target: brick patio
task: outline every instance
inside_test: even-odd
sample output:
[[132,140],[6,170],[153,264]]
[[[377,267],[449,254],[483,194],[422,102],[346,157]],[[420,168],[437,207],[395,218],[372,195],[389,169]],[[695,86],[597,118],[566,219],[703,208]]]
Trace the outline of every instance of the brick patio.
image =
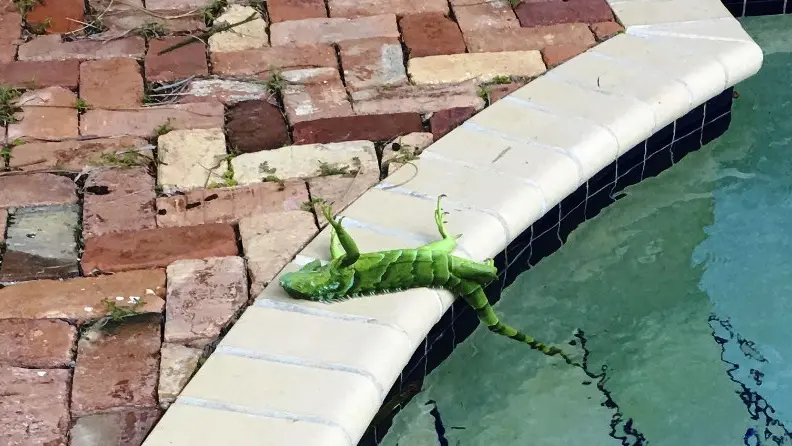
[[[0,14],[0,113],[5,129],[0,166],[0,389],[0,445],[138,446],[224,333],[257,294],[326,223],[315,212],[316,201],[330,201],[338,212],[391,171],[473,115],[551,68],[622,31],[605,0],[529,0],[513,5],[505,0],[271,0],[264,2],[185,0],[91,0],[87,11],[82,0],[12,1]],[[214,25],[237,22],[254,15],[253,21],[163,54],[158,52]]]

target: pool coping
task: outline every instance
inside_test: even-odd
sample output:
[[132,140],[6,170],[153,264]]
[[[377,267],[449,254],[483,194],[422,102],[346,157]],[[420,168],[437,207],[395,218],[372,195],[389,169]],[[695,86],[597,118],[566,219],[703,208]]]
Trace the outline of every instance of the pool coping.
[[[463,234],[456,255],[481,260],[494,257],[542,216],[633,147],[722,92],[758,72],[763,60],[762,51],[719,0],[608,0],[625,31],[557,67],[485,109],[428,147],[413,166],[406,165],[365,193],[340,214],[362,251],[413,247],[438,239],[432,216],[436,196],[444,193],[449,231]],[[290,300],[281,289],[276,277],[237,321],[150,434],[143,445],[251,444],[264,438],[272,444],[319,446],[355,446],[420,343],[455,301],[448,292],[420,289],[326,305]],[[329,235],[326,227],[280,272],[291,271],[313,259],[329,259]]]

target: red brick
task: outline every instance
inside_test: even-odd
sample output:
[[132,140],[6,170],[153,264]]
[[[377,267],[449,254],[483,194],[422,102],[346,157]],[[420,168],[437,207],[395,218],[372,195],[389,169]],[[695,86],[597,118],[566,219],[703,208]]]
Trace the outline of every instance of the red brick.
[[288,21],[276,23],[270,26],[270,38],[272,46],[287,46],[327,44],[338,43],[343,41],[377,37],[399,37],[395,14],[383,14],[374,16],[354,18],[320,18]]
[[326,67],[337,68],[338,64],[335,49],[328,45],[311,45],[307,46],[289,46],[271,47],[231,52],[211,53],[212,69],[212,75],[252,77],[264,80],[268,80],[273,70],[287,70]]
[[10,45],[19,43],[22,29],[22,19],[20,14],[16,12],[8,12],[4,13],[0,13],[0,44],[5,45]]
[[540,50],[548,46],[560,44],[575,44],[581,46],[593,46],[595,42],[592,32],[585,23],[574,23],[572,24],[562,24],[530,28],[508,28],[466,32],[464,36],[468,49],[471,53],[478,52],[494,52]]
[[79,61],[75,60],[65,60],[63,61],[17,61],[0,64],[0,84],[12,87],[23,88],[37,88],[53,86],[60,86],[68,88],[74,88],[78,87]]
[[59,368],[71,365],[73,348],[76,340],[77,331],[75,327],[63,321],[51,319],[2,319],[0,323],[0,364],[29,368]]
[[511,82],[513,83],[492,85],[487,87],[488,92],[488,96],[489,105],[507,96],[518,89],[526,84],[522,82]]
[[161,415],[159,408],[133,408],[79,417],[70,431],[71,446],[90,446],[94,445],[119,446],[140,446]]
[[298,20],[312,18],[323,18],[327,17],[327,12],[324,0],[269,0],[267,3],[267,11],[269,15],[270,22],[273,23],[291,20]]
[[612,21],[606,22],[600,22],[591,24],[591,29],[595,36],[598,41],[603,41],[623,31],[624,29],[620,24]]
[[196,226],[173,228],[161,228],[108,234],[87,240],[82,259],[82,269],[86,273],[96,270],[104,272],[115,272],[139,269],[164,267],[176,260],[187,259],[197,259],[218,256],[238,256],[235,231],[231,225],[223,224],[208,224]]
[[341,62],[344,72],[344,81],[348,90],[355,90],[385,86],[394,86],[408,84],[401,43],[398,38],[371,38],[339,43]]
[[433,113],[429,121],[431,130],[435,141],[455,128],[474,115],[478,111],[472,107],[461,107],[457,108],[447,109]]
[[83,62],[80,67],[80,97],[94,108],[116,108],[135,107],[142,104],[144,91],[143,80],[138,63],[134,59],[120,58]]
[[69,420],[69,383],[72,371],[65,369],[56,369],[42,370],[0,366],[0,426],[0,444],[11,446],[65,446]]
[[16,57],[17,45],[13,44],[8,44],[0,43],[0,64],[5,64],[13,62]]
[[188,191],[183,195],[177,195],[170,197],[161,197],[157,199],[157,223],[159,227],[171,227],[188,226],[215,223],[233,223],[244,217],[266,213],[300,210],[303,203],[309,199],[305,183],[301,181],[285,181],[283,189],[277,184],[271,182],[259,183],[241,187],[210,189],[197,189]]
[[146,304],[139,308],[138,312],[163,312],[166,280],[164,269],[132,271],[94,277],[78,278],[67,280],[42,280],[30,281],[0,288],[0,319],[20,318],[27,319],[67,319],[82,323],[88,320],[99,318],[107,315],[107,309],[103,301],[108,298],[123,297],[127,299],[132,296],[142,297]]
[[155,106],[128,110],[110,110],[92,109],[82,115],[80,120],[81,134],[85,136],[92,136],[107,137],[128,135],[144,137],[152,137],[157,127],[167,123],[174,129],[222,128],[224,124],[224,107],[218,102],[201,102],[195,103]]
[[326,118],[330,118],[353,115],[353,111],[339,73],[335,68],[317,68],[300,70],[284,71],[282,75],[286,81],[286,85],[282,90],[282,97],[285,110],[289,123],[293,125],[302,121]]
[[322,119],[297,123],[293,129],[294,144],[324,143],[361,140],[381,141],[391,139],[398,136],[410,133],[423,131],[423,126],[420,115],[416,113],[396,113],[384,115],[364,115]]
[[279,148],[289,143],[288,129],[281,111],[277,106],[265,101],[243,101],[228,110],[228,121],[226,127],[229,143],[237,151],[246,153]]
[[40,3],[36,3],[30,12],[26,16],[26,22],[34,24],[40,24],[49,19],[49,24],[46,29],[50,33],[54,34],[72,32],[85,26],[78,22],[84,21],[84,11],[85,5],[82,0],[48,0]]
[[149,315],[144,320],[128,321],[114,326],[112,330],[93,329],[85,334],[79,342],[72,388],[71,413],[75,416],[104,412],[117,408],[130,407],[155,407],[157,379],[159,367],[159,351],[161,344],[161,315]]
[[76,187],[73,181],[67,177],[44,173],[37,174],[0,176],[0,208],[21,207],[70,204],[77,203]]
[[505,0],[496,0],[492,2],[481,2],[473,4],[452,7],[459,26],[463,33],[476,30],[490,30],[502,28],[515,28],[520,26],[516,16],[509,3]]
[[23,111],[17,114],[19,121],[8,126],[7,136],[9,140],[22,139],[36,139],[57,140],[78,137],[78,113],[75,107],[77,99],[76,95],[63,87],[53,86],[38,90],[32,90],[25,93],[19,98],[18,103]]
[[89,174],[84,185],[83,228],[83,238],[87,239],[113,232],[132,231],[155,228],[156,222],[154,205],[156,196],[154,179],[145,167],[136,167],[128,169],[99,169]]
[[145,73],[147,82],[164,81],[171,81],[186,78],[193,75],[198,76],[208,76],[208,69],[204,45],[199,42],[190,44],[161,55],[156,54],[160,51],[184,39],[184,36],[161,39],[154,39],[149,41],[149,48],[146,55],[145,64]]
[[445,15],[449,12],[447,0],[422,0],[418,1],[412,0],[328,0],[328,5],[331,17],[361,17],[392,13],[398,16],[431,12],[438,12]]
[[466,49],[462,34],[456,23],[441,13],[425,13],[402,17],[399,21],[403,40],[408,50],[409,57],[422,57],[426,56],[464,53]]
[[542,55],[545,63],[548,69],[558,65],[587,50],[591,46],[584,46],[573,44],[559,44],[555,45],[549,46],[542,50]]
[[614,20],[612,11],[606,0],[549,0],[538,2],[522,2],[514,9],[522,27],[530,27],[552,25],[562,23],[572,23],[579,22],[590,23]]
[[145,40],[139,36],[128,37],[107,41],[86,39],[70,41],[62,41],[61,35],[54,34],[34,37],[30,42],[19,45],[18,60],[41,61],[48,61],[72,59],[83,60],[95,60],[122,57],[142,58],[145,51]]
[[485,104],[478,94],[478,86],[475,80],[461,83],[440,85],[406,85],[393,87],[354,91],[350,95],[353,101],[353,108],[356,113],[362,115],[410,112],[428,113],[449,108],[468,107],[483,108]]
[[[57,168],[61,170],[80,172],[85,166],[107,164],[102,159],[102,154],[142,148],[150,144],[145,140],[140,138],[126,136],[112,139],[69,140],[57,142],[29,142],[13,148],[9,167],[23,171],[30,170]],[[143,150],[139,152],[143,157],[152,158],[152,150]]]

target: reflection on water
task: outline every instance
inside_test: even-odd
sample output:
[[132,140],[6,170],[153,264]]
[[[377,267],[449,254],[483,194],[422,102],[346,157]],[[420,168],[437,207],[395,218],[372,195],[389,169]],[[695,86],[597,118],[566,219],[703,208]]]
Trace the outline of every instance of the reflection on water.
[[596,373],[606,367],[606,377],[593,381],[584,372],[479,329],[425,380],[424,389],[399,414],[383,444],[390,446],[482,445],[585,446],[647,445],[660,446],[792,445],[792,350],[791,342],[792,286],[792,168],[792,85],[787,81],[792,64],[792,46],[777,43],[792,41],[792,16],[748,19],[745,26],[767,52],[762,72],[737,88],[732,127],[723,137],[687,157],[671,169],[626,190],[626,196],[577,229],[561,249],[514,282],[495,309],[509,322],[542,340],[563,345],[574,339],[574,329],[581,328],[586,336],[574,348],[587,351],[587,370]]

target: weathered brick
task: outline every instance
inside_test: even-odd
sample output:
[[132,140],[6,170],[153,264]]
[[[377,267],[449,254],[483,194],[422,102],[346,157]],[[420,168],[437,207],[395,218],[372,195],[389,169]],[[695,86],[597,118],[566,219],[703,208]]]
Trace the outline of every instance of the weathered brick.
[[515,28],[520,26],[519,22],[514,11],[506,0],[495,0],[460,6],[456,5],[452,6],[453,11],[462,32],[465,33],[476,30],[491,30],[501,28]]
[[6,250],[0,269],[0,283],[10,283],[41,279],[65,279],[79,275],[76,231],[79,227],[79,208],[76,204],[22,208],[17,208],[13,213],[7,229]]
[[[318,177],[312,178],[308,180],[312,198],[325,200],[327,202],[332,203],[332,209],[334,216],[341,212],[365,192],[379,182],[380,174],[379,170],[370,170],[352,178],[341,175],[337,175]],[[319,204],[314,204],[314,211],[318,219],[319,226],[323,227],[328,223],[322,214]]]
[[251,282],[251,295],[258,295],[263,289],[288,262],[297,254],[318,231],[314,221],[312,213],[301,211],[285,211],[285,212],[261,214],[243,218],[239,224],[240,235],[246,256]]
[[155,408],[133,408],[98,414],[82,416],[77,419],[70,432],[71,441],[70,446],[138,446],[142,444],[145,438],[160,416],[160,410]]
[[80,67],[80,97],[94,108],[116,108],[135,107],[142,104],[144,92],[144,84],[139,65],[134,59],[120,58],[83,62]]
[[401,135],[414,132],[422,131],[423,127],[420,114],[416,113],[393,113],[395,114],[372,115],[364,115],[334,118],[330,118],[301,122],[294,124],[293,131],[294,144],[324,143],[359,140],[370,140],[375,141],[388,140]]
[[214,25],[218,26],[240,22],[255,14],[256,18],[251,21],[236,26],[232,29],[216,33],[208,39],[209,48],[211,52],[223,52],[238,51],[269,46],[269,38],[267,34],[267,23],[255,9],[249,6],[235,5],[229,5],[223,13],[218,18],[214,20]]
[[578,22],[591,23],[615,20],[612,11],[606,0],[550,0],[539,2],[521,2],[514,10],[522,27],[530,27],[550,25],[561,23],[573,23]]
[[472,53],[535,50],[541,50],[549,46],[563,44],[572,44],[580,46],[591,46],[595,45],[594,36],[585,23],[573,23],[571,24],[562,24],[529,28],[507,28],[466,32],[464,36],[468,49]]
[[399,37],[395,14],[383,14],[374,16],[350,19],[346,18],[317,18],[275,23],[270,27],[271,42],[272,46],[329,44],[350,40],[377,37]]
[[68,177],[45,173],[37,173],[26,175],[0,176],[0,208],[23,207],[70,204],[77,203],[76,187],[73,181]]
[[601,22],[591,24],[591,29],[595,36],[598,41],[603,41],[623,31],[624,29],[619,23],[611,21]]
[[36,139],[57,140],[71,138],[78,136],[78,120],[76,106],[77,97],[72,92],[62,87],[47,87],[39,90],[32,90],[25,93],[18,99],[17,104],[21,106],[22,111],[17,114],[19,121],[8,126],[7,136],[9,140],[22,139]]
[[240,219],[251,215],[300,209],[303,203],[309,200],[307,189],[303,181],[285,181],[282,187],[273,182],[256,183],[241,187],[210,189],[197,189],[189,191],[182,195],[157,198],[157,223],[159,227],[191,226],[212,223],[235,223]]
[[402,34],[402,38],[409,52],[409,57],[418,57],[438,55],[464,53],[466,49],[462,34],[457,24],[442,13],[425,13],[405,16],[398,19]]
[[137,309],[138,312],[161,312],[164,307],[165,287],[165,273],[163,269],[153,269],[118,273],[94,277],[78,278],[63,281],[57,280],[42,280],[26,282],[0,288],[0,319],[20,318],[27,319],[42,319],[46,318],[74,320],[79,323],[106,316],[108,312],[103,300],[108,299],[112,300],[122,296],[124,300],[134,296],[143,298],[145,304]]
[[163,82],[186,78],[193,75],[198,76],[208,76],[208,69],[205,52],[205,46],[199,43],[190,44],[158,56],[158,52],[184,39],[184,36],[179,37],[168,37],[161,39],[153,39],[149,41],[149,47],[145,59],[145,73],[147,82]]
[[518,89],[526,84],[523,82],[511,82],[506,84],[499,84],[487,86],[485,88],[487,93],[489,105],[507,96]]
[[11,45],[19,43],[22,29],[22,16],[17,12],[0,12],[0,45]]
[[546,47],[542,51],[542,55],[545,63],[548,68],[551,68],[558,65],[587,50],[590,46],[586,45],[568,44],[559,44]]
[[377,157],[374,145],[371,141],[357,141],[322,144],[296,145],[284,147],[279,149],[240,155],[232,160],[232,165],[241,184],[260,184],[263,173],[260,166],[264,165],[268,168],[274,170],[274,174],[283,179],[309,178],[322,175],[321,168],[322,163],[340,170],[345,168],[350,176],[354,170],[358,174],[378,171]]
[[181,103],[204,102],[215,100],[220,102],[227,106],[235,104],[244,101],[267,101],[271,103],[277,104],[277,100],[273,94],[266,86],[261,83],[219,79],[204,79],[192,81],[183,95],[179,97],[178,102]]
[[444,14],[449,13],[448,2],[445,0],[423,0],[419,1],[411,0],[328,0],[328,6],[331,17],[351,17],[372,16],[391,13],[399,16],[431,12],[437,12]]
[[13,62],[15,61],[18,46],[16,44],[12,44],[0,43],[0,64],[5,64]]
[[76,340],[77,332],[76,328],[64,321],[49,319],[1,319],[0,324],[0,364],[29,368],[60,368],[70,366],[72,361],[72,351]]
[[296,70],[283,72],[282,75],[286,82],[286,86],[282,90],[284,108],[290,124],[316,119],[349,116],[353,114],[352,108],[347,96],[347,92],[341,80],[339,72],[333,68],[317,68],[311,69]]
[[211,3],[211,0],[146,0],[146,8],[151,10],[160,11],[174,11],[183,13],[195,10]]
[[87,240],[82,259],[82,269],[86,273],[96,270],[104,272],[117,272],[138,269],[164,267],[177,260],[237,255],[236,237],[232,226],[225,224],[208,224],[199,226],[151,229],[108,234]]
[[21,45],[18,50],[18,59],[22,61],[50,61],[71,59],[86,60],[106,59],[119,57],[142,58],[145,51],[145,42],[143,38],[135,36],[117,39],[104,42],[100,40],[79,40],[62,42],[60,35],[55,34],[36,37],[30,41]]
[[413,83],[420,85],[433,84],[443,84],[467,81],[475,79],[481,82],[485,82],[501,76],[534,77],[546,71],[540,52],[535,50],[527,51],[500,52],[494,53],[472,53],[438,56],[432,56],[410,59],[408,66],[408,72]]
[[[167,11],[157,11],[150,8],[144,9],[143,0],[127,0],[123,3],[109,0],[89,0],[89,4],[93,11],[101,11],[102,24],[111,31],[124,32],[139,29],[148,25],[155,24],[163,27],[166,33],[203,30],[206,26],[199,14],[186,15],[182,17],[175,17],[180,14],[172,14]],[[169,17],[175,18],[164,19],[160,17]],[[156,17],[150,13],[160,16]]]
[[204,102],[146,107],[135,110],[89,110],[81,116],[80,123],[81,134],[87,136],[110,137],[128,135],[144,137],[154,137],[156,128],[168,123],[174,130],[189,129],[222,128],[224,123],[224,107],[218,102]]
[[278,71],[325,67],[337,68],[338,66],[336,54],[334,48],[328,45],[305,45],[301,46],[282,46],[234,52],[211,53],[212,67],[212,74],[224,76],[252,77],[264,80],[268,80],[273,71]]
[[429,121],[431,130],[434,138],[436,140],[440,138],[455,128],[474,115],[477,110],[472,107],[461,107],[457,108],[451,108],[433,113]]
[[[102,157],[119,152],[133,151],[138,150],[138,162],[146,162],[146,158],[151,159],[153,147],[145,139],[126,136],[117,138],[107,139],[68,140],[57,142],[29,142],[12,148],[12,153],[9,167],[23,171],[55,168],[69,171],[78,172],[87,166],[102,165],[114,165],[112,161],[117,157],[108,158]],[[129,155],[117,155],[122,158]]]
[[227,164],[225,160],[227,154],[225,137],[222,128],[206,129],[176,130],[163,135],[158,138],[158,154],[157,181],[165,192],[180,191],[209,186],[214,183],[221,184],[227,169]]
[[159,402],[161,407],[166,407],[174,401],[192,376],[199,364],[202,353],[201,349],[190,348],[177,344],[165,342],[162,347],[161,353],[160,372],[158,384],[158,393]]
[[280,108],[266,101],[244,101],[229,109],[226,128],[229,142],[235,151],[246,153],[262,150],[270,150],[289,144],[289,138],[288,129]]
[[155,228],[156,222],[154,205],[155,201],[154,180],[145,167],[135,167],[128,169],[119,168],[109,169],[100,169],[90,172],[84,185],[83,226],[83,238],[87,239],[113,232],[130,231]]
[[267,3],[267,9],[269,17],[272,23],[293,20],[298,20],[312,18],[323,18],[327,17],[327,12],[324,0],[269,0]]
[[455,107],[473,107],[480,110],[485,105],[483,99],[478,96],[478,85],[475,80],[448,85],[411,85],[355,91],[351,92],[355,112],[361,115],[412,112],[427,113]]
[[28,23],[46,25],[46,31],[53,34],[66,33],[77,30],[84,26],[80,23],[84,21],[85,3],[81,0],[57,0],[59,1],[34,2],[34,7],[26,14],[26,20]]
[[344,72],[344,79],[347,89],[356,90],[384,86],[393,86],[407,84],[406,70],[404,64],[401,44],[398,38],[371,38],[339,43],[341,60]]
[[0,366],[0,388],[2,392],[0,399],[0,444],[9,446],[44,445],[61,446],[66,444],[66,437],[69,425],[69,383],[71,376],[71,371],[67,369],[53,369],[45,370]]
[[166,305],[166,319],[164,333],[164,341],[178,343],[195,348],[203,348],[215,342],[223,329],[227,327],[231,320],[248,299],[248,289],[244,258],[234,257],[215,257],[203,260],[180,260],[169,265],[166,272],[168,279]]
[[112,330],[93,328],[84,334],[79,342],[72,386],[71,411],[73,417],[104,412],[114,409],[128,407],[156,407],[156,390],[159,365],[159,351],[161,343],[160,315],[147,315],[140,319],[117,324]]
[[78,87],[79,61],[75,60],[66,60],[64,61],[17,61],[0,64],[0,83],[7,86],[21,88],[37,88],[53,86],[60,86],[68,88],[74,88]]

